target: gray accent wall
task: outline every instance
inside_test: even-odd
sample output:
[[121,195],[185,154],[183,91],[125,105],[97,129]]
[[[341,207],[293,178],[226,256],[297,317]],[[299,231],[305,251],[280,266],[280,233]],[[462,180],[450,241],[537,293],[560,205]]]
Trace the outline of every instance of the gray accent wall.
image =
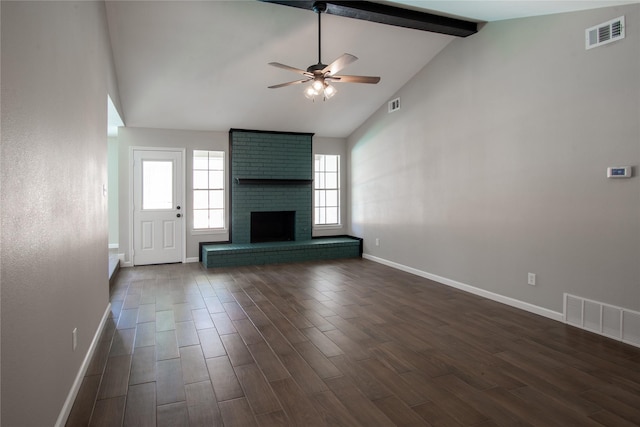
[[[56,424],[92,341],[109,305],[107,200],[102,189],[107,182],[107,93],[118,100],[103,2],[19,2],[1,1],[1,179],[2,185],[0,209],[1,229],[1,380],[1,425],[6,426],[51,426]],[[78,327],[78,348],[72,351],[72,331]]]
[[[452,42],[395,95],[401,98],[401,110],[389,114],[385,104],[348,139],[350,170],[349,176],[350,234],[364,238],[364,254],[559,313],[565,292],[635,310],[640,310],[640,39],[640,4],[541,17],[501,21],[487,24],[478,34]],[[623,15],[626,20],[626,39],[585,51],[584,29]],[[633,165],[633,179],[606,179],[606,168],[619,165]],[[527,286],[527,272],[537,273],[537,286]]]

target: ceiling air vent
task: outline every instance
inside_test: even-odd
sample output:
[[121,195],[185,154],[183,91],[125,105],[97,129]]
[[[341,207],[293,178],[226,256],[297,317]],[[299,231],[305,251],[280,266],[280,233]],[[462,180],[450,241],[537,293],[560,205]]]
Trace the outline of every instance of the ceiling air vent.
[[396,98],[388,102],[388,112],[390,113],[396,111],[400,109],[400,98]]
[[587,29],[585,30],[586,42],[586,49],[590,49],[599,46],[625,38],[624,23],[624,16],[617,18],[609,21]]

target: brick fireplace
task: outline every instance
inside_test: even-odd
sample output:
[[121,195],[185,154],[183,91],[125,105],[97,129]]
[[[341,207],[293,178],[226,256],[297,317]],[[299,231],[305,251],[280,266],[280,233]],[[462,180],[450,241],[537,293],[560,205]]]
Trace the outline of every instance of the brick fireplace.
[[[235,130],[230,131],[231,167],[231,243],[252,243],[251,230],[258,227],[263,229],[275,220],[275,212],[292,212],[293,220],[293,236],[281,239],[299,241],[310,240],[312,235],[312,134]],[[263,224],[251,220],[253,215],[263,218]]]

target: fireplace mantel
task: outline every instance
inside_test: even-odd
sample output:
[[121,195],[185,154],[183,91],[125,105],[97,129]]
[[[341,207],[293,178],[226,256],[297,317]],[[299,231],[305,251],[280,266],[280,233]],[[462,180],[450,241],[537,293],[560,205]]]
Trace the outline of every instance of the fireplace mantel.
[[306,179],[280,179],[258,178],[235,178],[236,183],[239,185],[304,185],[311,184],[314,180]]

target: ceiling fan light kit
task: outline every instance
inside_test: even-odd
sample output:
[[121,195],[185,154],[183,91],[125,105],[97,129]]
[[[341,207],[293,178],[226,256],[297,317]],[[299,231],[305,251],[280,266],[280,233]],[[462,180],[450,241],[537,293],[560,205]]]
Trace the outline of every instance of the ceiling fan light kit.
[[323,95],[323,100],[329,99],[337,93],[337,89],[331,85],[326,82],[322,82],[319,80],[314,80],[314,82],[304,90],[304,94],[307,99],[314,101],[316,96]]
[[270,65],[300,74],[302,74],[305,78],[298,80],[271,86],[268,87],[272,89],[297,84],[311,82],[311,85],[304,89],[304,93],[305,97],[314,101],[316,96],[323,95],[323,100],[331,99],[338,91],[330,83],[334,82],[375,84],[380,81],[380,77],[364,76],[358,76],[336,75],[339,71],[358,59],[353,55],[345,53],[328,65],[323,64],[321,60],[321,14],[326,11],[326,3],[322,2],[314,2],[313,9],[318,15],[318,63],[310,66],[305,70],[274,62],[268,63]]

